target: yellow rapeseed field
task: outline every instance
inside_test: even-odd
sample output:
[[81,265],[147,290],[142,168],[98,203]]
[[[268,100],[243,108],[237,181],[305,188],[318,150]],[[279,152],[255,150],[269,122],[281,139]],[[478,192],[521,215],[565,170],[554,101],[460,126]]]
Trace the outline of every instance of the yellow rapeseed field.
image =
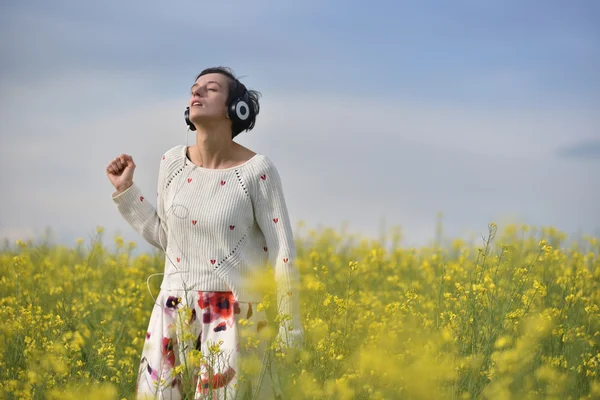
[[[276,347],[271,366],[278,371],[286,399],[600,399],[600,241],[592,236],[575,242],[555,229],[512,224],[501,229],[491,222],[486,236],[473,244],[457,239],[446,247],[408,248],[402,245],[400,230],[392,230],[387,237],[372,241],[327,229],[297,233],[298,266],[302,277],[302,315],[306,336],[303,348],[282,353]],[[80,239],[70,248],[18,241],[0,252],[0,399],[131,399],[153,302],[145,282],[150,274],[162,272],[164,257],[160,252],[132,257],[136,244],[114,237],[117,251],[109,251],[103,240],[102,226],[89,244]],[[274,296],[269,287],[263,306],[273,315]],[[157,295],[161,277],[150,280],[150,290]],[[196,363],[206,355],[192,353],[190,362]]]

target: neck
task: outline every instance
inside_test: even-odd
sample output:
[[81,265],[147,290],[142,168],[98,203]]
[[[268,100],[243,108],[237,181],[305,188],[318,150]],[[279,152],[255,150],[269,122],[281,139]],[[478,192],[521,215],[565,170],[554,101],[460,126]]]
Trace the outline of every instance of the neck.
[[196,153],[200,160],[201,167],[213,169],[224,167],[226,163],[232,159],[233,147],[234,143],[231,138],[231,128],[228,126],[222,126],[209,128],[203,127],[197,127],[196,134]]

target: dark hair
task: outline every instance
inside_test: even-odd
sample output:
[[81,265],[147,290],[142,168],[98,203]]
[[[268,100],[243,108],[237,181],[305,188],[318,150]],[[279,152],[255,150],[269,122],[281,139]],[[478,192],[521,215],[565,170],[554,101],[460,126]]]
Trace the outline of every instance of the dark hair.
[[228,79],[228,95],[226,104],[228,108],[234,100],[240,97],[243,97],[246,91],[248,94],[249,109],[250,115],[246,121],[236,121],[232,120],[232,139],[244,130],[251,131],[255,125],[256,117],[259,113],[260,107],[258,99],[261,95],[260,93],[254,90],[248,90],[245,85],[240,82],[235,76],[233,71],[231,68],[219,66],[205,69],[196,77],[196,81],[201,76],[212,73],[219,73],[226,76]]

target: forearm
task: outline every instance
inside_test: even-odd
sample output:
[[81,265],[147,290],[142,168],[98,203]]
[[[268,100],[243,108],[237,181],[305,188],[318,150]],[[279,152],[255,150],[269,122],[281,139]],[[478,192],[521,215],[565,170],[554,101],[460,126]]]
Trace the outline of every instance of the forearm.
[[118,189],[113,194],[113,200],[117,206],[119,212],[132,227],[137,232],[149,243],[159,249],[166,251],[167,241],[167,234],[162,226],[160,218],[156,210],[143,195],[137,186],[133,182]]
[[300,332],[302,328],[300,310],[300,297],[301,285],[299,272],[296,266],[292,265],[292,259],[285,257],[286,262],[279,262],[275,269],[275,277],[277,292],[277,298],[278,312],[284,320],[281,325],[282,330]]

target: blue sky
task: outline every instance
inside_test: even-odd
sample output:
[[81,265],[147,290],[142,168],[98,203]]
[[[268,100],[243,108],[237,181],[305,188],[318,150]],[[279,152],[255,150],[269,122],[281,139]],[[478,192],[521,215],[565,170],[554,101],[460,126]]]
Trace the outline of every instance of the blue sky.
[[270,157],[280,169],[292,218],[312,226],[340,226],[345,220],[353,231],[376,236],[381,222],[402,226],[407,244],[425,244],[434,236],[436,212],[443,211],[447,235],[479,237],[491,220],[553,225],[568,232],[600,233],[600,190],[597,186],[600,162],[600,4],[593,1],[555,1],[353,2],[331,1],[275,2],[127,1],[83,2],[4,1],[0,6],[0,147],[3,186],[11,188],[2,199],[0,236],[14,239],[37,234],[50,225],[62,242],[71,243],[78,237],[88,237],[97,224],[149,248],[122,220],[110,200],[111,187],[103,172],[106,164],[121,152],[132,154],[138,165],[135,178],[149,194],[155,189],[158,155],[174,145],[195,142],[194,133],[187,134],[182,115],[194,76],[207,66],[231,66],[247,85],[263,94],[257,128],[240,136],[239,142]]

